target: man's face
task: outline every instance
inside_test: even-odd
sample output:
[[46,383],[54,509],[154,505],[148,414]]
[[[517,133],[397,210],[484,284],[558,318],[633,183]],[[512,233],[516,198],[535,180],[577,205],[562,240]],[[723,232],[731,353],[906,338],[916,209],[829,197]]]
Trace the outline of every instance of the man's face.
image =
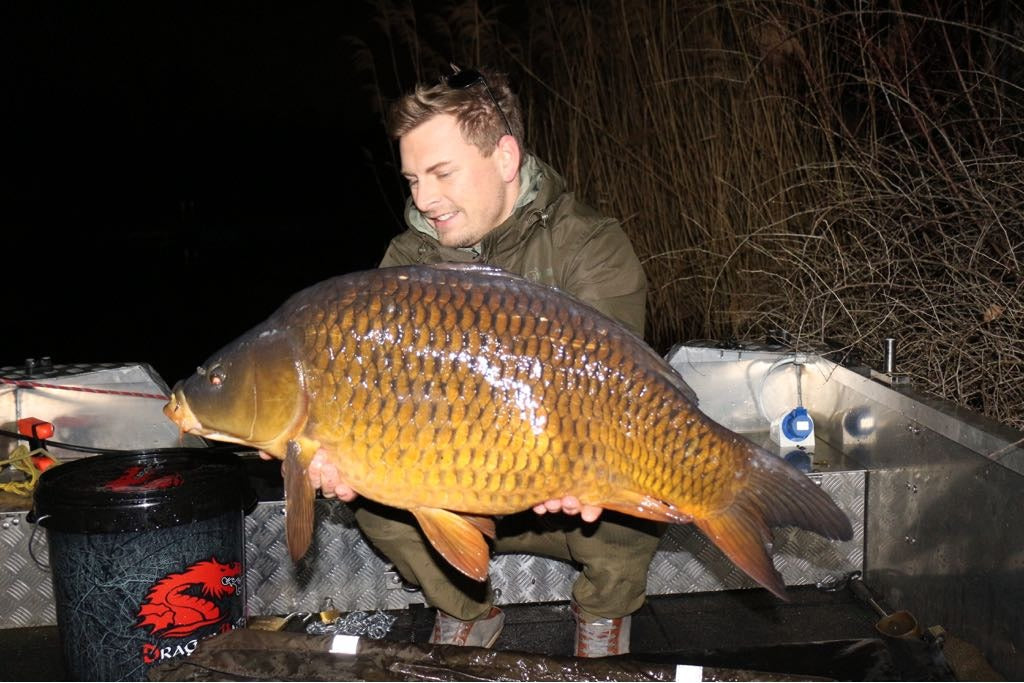
[[518,194],[518,178],[514,169],[509,169],[509,156],[500,149],[485,157],[478,148],[465,140],[453,115],[443,114],[429,119],[401,137],[399,144],[403,175],[409,182],[412,199],[417,208],[435,229],[442,245],[452,247],[469,247],[479,243],[485,235],[504,221],[512,213]]

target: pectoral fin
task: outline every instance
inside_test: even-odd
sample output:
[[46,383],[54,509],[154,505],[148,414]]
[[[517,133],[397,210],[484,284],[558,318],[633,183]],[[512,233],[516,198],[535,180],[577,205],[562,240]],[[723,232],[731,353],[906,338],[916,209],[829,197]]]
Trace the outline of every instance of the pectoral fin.
[[286,534],[287,543],[292,560],[297,563],[306,553],[311,543],[313,531],[315,490],[307,475],[308,457],[304,463],[302,455],[303,449],[296,441],[289,441],[287,449],[287,453],[282,466],[285,492]]
[[693,521],[693,517],[682,512],[674,506],[645,494],[627,490],[618,490],[611,499],[600,503],[602,507],[636,517],[658,522],[677,523],[689,523]]
[[[488,574],[489,556],[490,550],[477,523],[488,518],[475,517],[471,520],[458,514],[438,508],[414,508],[409,511],[415,516],[427,538],[442,557],[462,573],[477,581],[486,581]],[[490,523],[490,536],[494,532],[492,519]]]

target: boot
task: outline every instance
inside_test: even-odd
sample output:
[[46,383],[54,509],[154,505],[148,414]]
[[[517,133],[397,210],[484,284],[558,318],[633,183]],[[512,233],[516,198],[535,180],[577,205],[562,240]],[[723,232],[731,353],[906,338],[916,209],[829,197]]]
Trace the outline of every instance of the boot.
[[578,657],[596,658],[629,653],[631,615],[618,618],[601,618],[586,614],[573,599],[571,609],[577,623],[574,655]]
[[472,621],[462,621],[437,609],[434,628],[429,641],[432,644],[446,644],[490,648],[497,640],[502,630],[506,616],[499,608],[493,607],[482,617]]

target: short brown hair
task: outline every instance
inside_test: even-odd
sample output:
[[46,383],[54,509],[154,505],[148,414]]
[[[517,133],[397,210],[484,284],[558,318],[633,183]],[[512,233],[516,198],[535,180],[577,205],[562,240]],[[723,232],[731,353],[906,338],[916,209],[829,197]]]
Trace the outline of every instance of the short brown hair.
[[[477,69],[487,82],[479,82],[463,89],[450,88],[443,79],[436,85],[417,84],[413,91],[403,96],[391,106],[388,123],[388,134],[397,140],[413,129],[437,115],[448,114],[455,116],[464,138],[488,156],[492,153],[501,137],[508,132],[505,121],[522,149],[524,133],[519,98],[511,91],[506,75],[486,69]],[[495,105],[487,91],[488,85],[502,111],[496,111]]]

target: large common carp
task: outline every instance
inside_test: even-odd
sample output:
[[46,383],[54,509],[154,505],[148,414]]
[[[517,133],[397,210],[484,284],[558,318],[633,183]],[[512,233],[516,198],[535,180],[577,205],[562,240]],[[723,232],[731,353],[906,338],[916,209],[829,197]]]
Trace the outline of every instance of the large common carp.
[[412,512],[433,546],[460,571],[480,581],[487,577],[489,553],[483,534],[494,535],[493,515],[514,513],[551,499],[575,494],[580,501],[646,519],[697,525],[736,565],[775,594],[785,598],[784,585],[769,556],[770,526],[795,525],[834,539],[852,538],[850,521],[818,486],[784,461],[710,420],[697,408],[680,376],[639,338],[608,317],[558,291],[486,266],[441,265],[378,269],[332,278],[295,294],[266,321],[212,356],[193,376],[177,384],[164,412],[186,432],[254,447],[284,460],[288,544],[293,558],[300,559],[312,539],[314,489],[305,472],[315,453],[324,451],[350,486],[362,496]]

